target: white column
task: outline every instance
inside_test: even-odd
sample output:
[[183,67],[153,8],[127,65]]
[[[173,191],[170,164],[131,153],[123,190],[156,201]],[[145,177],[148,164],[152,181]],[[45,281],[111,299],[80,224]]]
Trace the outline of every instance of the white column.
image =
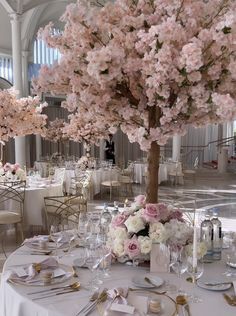
[[23,91],[23,95],[27,97],[30,93],[29,92],[28,73],[28,61],[29,51],[22,51],[22,75]]
[[41,141],[41,137],[40,135],[36,135],[36,161],[39,161],[42,155],[42,150]]
[[172,151],[172,160],[175,161],[180,161],[180,157],[181,145],[181,136],[179,135],[175,135],[173,136]]
[[[21,43],[21,24],[20,17],[18,14],[14,13],[10,15],[10,16],[12,35],[12,48],[13,68],[13,72],[14,88],[19,92],[18,97],[22,97],[23,92],[22,79],[22,66]],[[26,154],[25,141],[25,137],[15,137],[15,161],[21,165],[22,167],[26,165]]]

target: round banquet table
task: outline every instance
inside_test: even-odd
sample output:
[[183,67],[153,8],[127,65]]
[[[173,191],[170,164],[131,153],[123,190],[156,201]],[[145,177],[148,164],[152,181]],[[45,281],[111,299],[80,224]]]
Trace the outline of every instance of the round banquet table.
[[[24,213],[24,230],[27,231],[30,226],[45,226],[44,212],[44,197],[49,196],[63,196],[63,191],[62,184],[58,183],[58,182],[50,184],[41,183],[33,183],[29,186],[27,186],[25,190]],[[8,209],[10,210],[19,207],[18,203],[12,200],[4,203],[4,209]]]
[[[39,262],[45,259],[47,256],[37,255],[33,255],[28,254],[29,250],[26,246],[22,246],[8,257],[4,265],[1,281],[0,294],[0,316],[44,316],[75,316],[78,311],[88,302],[91,295],[89,291],[85,290],[83,286],[87,282],[90,277],[90,272],[86,269],[82,269],[78,268],[77,272],[80,277],[69,280],[62,284],[70,284],[75,281],[80,281],[81,285],[81,291],[70,293],[34,301],[31,296],[26,293],[40,290],[42,287],[8,284],[7,279],[13,267],[23,264],[29,264],[33,262]],[[191,316],[207,315],[208,316],[235,316],[236,312],[236,307],[229,306],[224,299],[221,291],[211,291],[205,290],[185,281],[186,275],[182,276],[181,286],[187,293],[196,295],[203,300],[199,303],[193,303],[189,302]],[[131,280],[135,276],[139,276],[149,272],[149,268],[129,266],[125,264],[113,264],[111,270],[111,278],[106,280],[101,287],[101,289],[106,288],[110,289],[116,287],[134,287]],[[215,263],[205,264],[205,270],[202,279],[212,277],[212,279],[218,280],[223,278],[222,272],[226,270],[225,262],[213,262]],[[179,280],[175,274],[171,273],[160,273],[157,275],[170,284],[178,285]],[[74,257],[65,256],[59,261],[71,266],[76,254],[81,249],[75,249],[72,253]],[[225,292],[232,295],[234,293],[232,288]],[[100,315],[96,310],[89,315]],[[156,290],[160,291],[165,289],[165,285]],[[179,316],[184,316],[179,307]],[[163,316],[169,316],[164,313],[162,313]],[[145,294],[139,294],[140,296]],[[123,313],[122,315],[128,315]]]

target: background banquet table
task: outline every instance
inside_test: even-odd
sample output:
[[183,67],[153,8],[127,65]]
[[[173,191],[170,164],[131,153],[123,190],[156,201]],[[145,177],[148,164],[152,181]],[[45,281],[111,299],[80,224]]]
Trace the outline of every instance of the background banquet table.
[[[39,290],[39,287],[31,286],[13,285],[8,283],[7,280],[11,270],[16,265],[42,261],[46,257],[36,255],[32,256],[25,254],[28,251],[25,245],[9,256],[4,266],[1,283],[0,294],[0,315],[3,316],[63,316],[61,315],[73,316],[87,303],[91,294],[82,287],[87,282],[90,276],[90,272],[86,269],[78,269],[79,278],[74,278],[74,280],[67,281],[66,284],[72,283],[74,281],[79,279],[82,286],[81,291],[68,294],[57,296],[36,301],[32,301],[31,297],[27,293]],[[236,312],[236,307],[229,306],[225,301],[222,295],[222,292],[210,291],[202,289],[190,283],[184,281],[186,276],[182,276],[182,287],[187,293],[196,295],[202,299],[202,303],[189,303],[192,316],[206,315],[211,316],[220,316],[225,315],[230,316],[234,316]],[[125,264],[114,264],[112,267],[112,277],[106,280],[101,287],[110,289],[118,286],[123,287],[134,287],[131,281],[132,277],[142,275],[149,272],[149,268],[129,266]],[[221,262],[215,262],[210,264],[205,264],[205,271],[202,278],[211,277],[218,280],[223,277],[222,273],[226,268],[225,263]],[[167,282],[178,285],[179,281],[176,275],[171,273],[161,273],[157,274]],[[76,252],[80,250],[74,250],[75,257],[63,257],[60,261],[71,266],[73,261],[76,257]],[[233,289],[226,291],[229,294],[233,294]],[[90,315],[99,315],[96,310]],[[145,295],[140,293],[139,295]],[[181,312],[179,315],[182,316]]]
[[[45,227],[44,210],[44,197],[49,196],[59,196],[63,195],[63,191],[62,184],[57,182],[49,184],[45,184],[44,182],[34,182],[27,186],[25,190],[24,213],[24,230],[28,231],[30,226],[41,226]],[[15,202],[11,200],[4,204],[4,208],[9,210],[13,209],[19,206]]]
[[[168,180],[168,175],[170,172],[174,172],[178,167],[178,172],[182,172],[182,166],[180,162],[177,163],[173,162],[166,162],[164,163],[160,163],[159,166],[159,172],[158,177],[159,185],[162,181],[163,182]],[[133,177],[134,183],[139,183],[141,184],[145,182],[145,174],[147,170],[147,164],[145,163],[134,163],[134,179]]]

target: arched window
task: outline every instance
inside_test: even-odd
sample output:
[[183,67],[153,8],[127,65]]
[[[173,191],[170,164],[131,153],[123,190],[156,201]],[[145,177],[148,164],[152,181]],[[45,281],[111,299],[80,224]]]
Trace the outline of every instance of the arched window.
[[[33,45],[33,60],[34,64],[38,64],[40,65],[44,64],[51,65],[56,61],[60,59],[61,54],[60,53],[57,49],[51,48],[49,48],[43,40],[35,39]],[[60,30],[56,29],[53,29],[53,32],[55,35],[60,33]]]
[[2,56],[0,56],[0,77],[1,77],[7,80],[11,83],[13,83],[13,64],[12,57]]

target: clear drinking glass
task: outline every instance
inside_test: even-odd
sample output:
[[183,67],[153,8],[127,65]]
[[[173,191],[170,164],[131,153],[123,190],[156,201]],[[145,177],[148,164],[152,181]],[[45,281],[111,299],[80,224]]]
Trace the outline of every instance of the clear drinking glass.
[[171,252],[170,268],[178,275],[179,281],[179,285],[178,294],[187,294],[183,291],[182,287],[182,284],[181,275],[187,271],[188,264],[187,263],[187,257],[186,253],[182,247],[181,249],[173,250]]
[[91,247],[91,246],[88,248],[86,248],[86,255],[85,264],[89,269],[91,272],[91,279],[88,285],[88,289],[93,292],[94,291],[99,289],[99,287],[96,282],[95,284],[96,276],[96,271],[99,265],[100,258],[99,253],[96,247]]
[[61,227],[58,225],[51,225],[50,228],[50,236],[51,240],[55,242],[56,246],[56,256],[58,259],[58,252],[59,242],[62,240],[63,236],[61,232]]

